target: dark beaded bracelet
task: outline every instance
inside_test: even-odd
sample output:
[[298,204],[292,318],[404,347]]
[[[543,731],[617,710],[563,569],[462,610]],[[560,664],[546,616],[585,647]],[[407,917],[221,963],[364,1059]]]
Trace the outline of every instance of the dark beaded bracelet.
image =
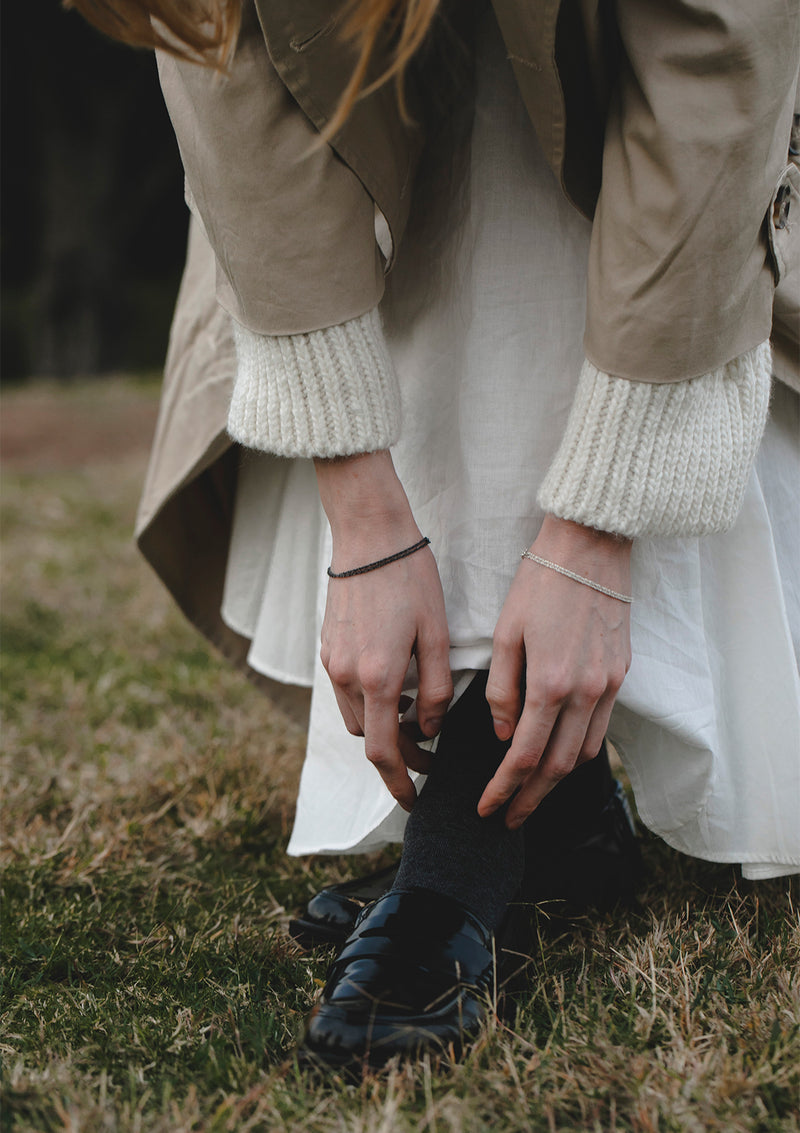
[[366,573],[407,557],[429,545],[431,539],[424,537],[419,542],[396,553],[371,563],[342,572],[333,572],[329,566],[326,572],[330,578],[348,578]]

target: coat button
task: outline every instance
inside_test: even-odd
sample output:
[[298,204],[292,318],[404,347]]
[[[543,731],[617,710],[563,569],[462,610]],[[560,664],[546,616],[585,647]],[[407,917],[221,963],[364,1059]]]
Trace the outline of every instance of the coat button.
[[776,194],[773,209],[773,224],[776,229],[785,229],[787,225],[790,208],[790,186],[785,184],[780,186]]

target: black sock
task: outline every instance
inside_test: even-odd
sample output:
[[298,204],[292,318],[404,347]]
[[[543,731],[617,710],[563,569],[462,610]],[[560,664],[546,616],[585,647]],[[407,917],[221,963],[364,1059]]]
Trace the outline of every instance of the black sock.
[[456,898],[482,920],[490,929],[494,929],[520,886],[524,868],[523,830],[509,831],[505,825],[505,807],[487,819],[478,817],[477,804],[483,791],[510,745],[496,739],[485,694],[487,673],[479,673],[447,716],[431,771],[407,823],[401,862],[393,888],[425,888]]
[[609,816],[603,813],[614,791],[614,782],[604,745],[597,757],[576,769],[556,786],[528,818],[523,827],[525,847],[525,871],[521,895],[524,901],[565,901],[577,910],[592,908],[608,909],[620,900],[630,900],[635,888],[636,854],[609,826]]
[[560,840],[569,840],[587,833],[612,794],[615,782],[610,767],[605,742],[597,757],[578,767],[562,780],[542,801],[525,822],[526,843],[554,837]]

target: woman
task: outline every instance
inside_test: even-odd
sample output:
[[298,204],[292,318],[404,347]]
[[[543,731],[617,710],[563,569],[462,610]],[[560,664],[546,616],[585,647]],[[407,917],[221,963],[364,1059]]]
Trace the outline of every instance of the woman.
[[[714,22],[698,9],[617,5],[616,19],[584,24],[568,3],[551,13],[501,0],[475,15],[477,73],[474,123],[467,152],[428,124],[428,153],[420,156],[430,60],[408,81],[409,117],[386,82],[354,102],[358,88],[389,65],[401,73],[429,29],[437,4],[355,4],[356,53],[348,51],[324,5],[243,4],[240,38],[224,83],[196,65],[162,55],[161,80],[181,147],[197,230],[172,344],[174,384],[165,404],[151,481],[186,489],[153,515],[147,490],[139,528],[143,548],[200,626],[242,652],[260,672],[314,685],[315,702],[293,851],[361,849],[398,834],[397,813],[352,770],[347,742],[336,737],[326,696],[298,624],[313,625],[321,558],[330,562],[320,653],[339,715],[410,819],[395,885],[359,920],[309,1024],[305,1048],[329,1061],[367,1056],[373,1061],[429,1043],[456,1044],[477,1025],[492,974],[491,937],[527,873],[534,875],[565,822],[585,831],[606,807],[612,785],[601,747],[630,660],[631,552],[636,539],[639,683],[627,682],[615,719],[644,818],[675,845],[715,860],[741,860],[755,877],[797,870],[797,766],[788,755],[774,768],[771,748],[798,744],[797,694],[780,579],[774,570],[752,620],[729,619],[732,598],[754,573],[735,545],[774,550],[768,510],[750,476],[770,399],[769,317],[792,183],[785,162],[798,60],[798,18],[777,8],[755,26],[743,3],[723,3]],[[224,509],[208,506],[230,473],[213,414],[187,454],[175,442],[174,388],[191,381],[191,400],[229,399],[213,377],[231,368],[226,343],[232,324],[238,358],[227,426],[240,445],[272,455],[242,461],[226,572],[198,529],[218,520],[222,547],[229,542]],[[175,36],[201,57],[222,40],[236,6],[219,6],[220,25],[200,37],[164,3],[148,7],[173,33],[164,39],[144,24],[127,36],[175,50]],[[432,758],[397,723],[403,689],[415,692],[415,720],[424,738],[441,737]],[[760,680],[785,711],[776,731],[763,711],[754,729],[750,685]],[[445,190],[436,158],[448,144],[464,159],[459,186]],[[275,458],[312,457],[330,537],[308,495],[308,466]],[[178,525],[191,535],[192,580],[174,550]],[[575,357],[587,275],[586,361]],[[395,20],[396,63],[381,46],[388,19]],[[431,772],[418,800],[408,769]],[[592,226],[555,190],[551,169]],[[381,311],[378,317],[385,265],[394,269]],[[758,661],[757,678],[743,672],[742,656]]]

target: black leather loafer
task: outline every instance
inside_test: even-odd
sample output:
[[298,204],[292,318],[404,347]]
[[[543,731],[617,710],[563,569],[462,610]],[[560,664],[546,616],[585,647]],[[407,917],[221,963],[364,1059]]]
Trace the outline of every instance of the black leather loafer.
[[377,899],[391,888],[397,872],[397,863],[383,869],[352,880],[323,888],[308,903],[305,909],[289,922],[289,932],[293,939],[306,948],[332,944],[342,947],[353,929],[357,916],[367,904]]
[[617,905],[635,906],[635,895],[642,877],[642,860],[632,815],[622,785],[613,780],[611,793],[600,811],[578,831],[534,824],[526,832],[526,851],[527,865],[521,896],[531,903],[558,902],[571,913],[583,913],[589,910],[607,911]]
[[[579,831],[555,831],[549,825],[537,835],[535,826],[528,840],[529,865],[522,894],[526,902],[560,902],[571,912],[582,913],[590,909],[606,910],[618,904],[633,905],[642,873],[641,856],[631,813],[621,784],[614,780],[609,798],[592,822]],[[352,931],[357,917],[365,905],[390,890],[398,867],[393,865],[369,875],[323,889],[311,899],[305,909],[289,923],[289,934],[304,948],[326,945],[342,946]]]
[[300,1052],[301,1060],[337,1068],[378,1067],[397,1054],[412,1056],[425,1049],[458,1056],[465,1042],[475,1036],[487,1011],[494,977],[493,934],[456,900],[425,889],[390,891],[360,913],[355,928],[333,966],[324,989],[309,1018]]

